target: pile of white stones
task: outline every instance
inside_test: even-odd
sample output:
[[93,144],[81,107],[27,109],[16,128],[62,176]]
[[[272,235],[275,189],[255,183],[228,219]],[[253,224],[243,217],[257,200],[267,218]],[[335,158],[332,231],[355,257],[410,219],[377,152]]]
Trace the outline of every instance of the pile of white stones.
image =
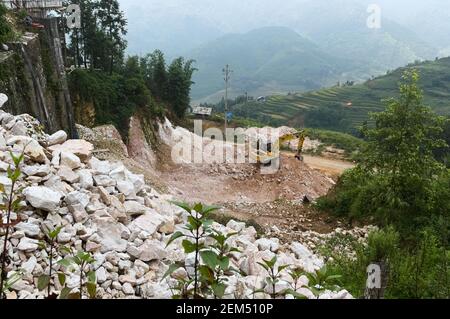
[[[179,240],[165,248],[167,241],[175,231],[182,231],[187,219],[187,213],[170,203],[170,196],[157,193],[151,186],[145,184],[144,176],[131,173],[123,164],[99,160],[92,156],[93,146],[84,140],[67,140],[66,132],[60,131],[50,136],[41,131],[39,123],[28,115],[14,116],[0,110],[0,182],[8,192],[12,185],[6,174],[8,166],[14,166],[8,152],[19,154],[25,148],[25,159],[21,169],[23,173],[18,187],[24,187],[23,211],[12,214],[12,219],[21,219],[13,228],[8,247],[9,271],[22,270],[23,275],[7,294],[7,298],[45,298],[47,292],[40,292],[37,288],[38,277],[49,272],[48,254],[39,244],[49,230],[63,227],[56,240],[59,244],[90,252],[95,260],[94,267],[98,285],[97,298],[171,298],[171,287],[175,279],[161,280],[171,263],[185,260],[189,273],[194,263],[194,255],[184,253]],[[323,266],[323,261],[302,244],[295,242],[282,246],[277,239],[258,238],[255,229],[239,222],[231,221],[225,226],[216,223],[212,226],[225,233],[240,232],[228,242],[241,251],[232,257],[232,265],[242,272],[231,277],[226,292],[228,298],[254,298],[252,292],[262,286],[267,274],[258,263],[278,255],[278,264],[288,264],[313,272]],[[67,286],[77,291],[80,274],[76,271],[71,272],[54,264],[54,272],[65,271],[68,279]],[[305,275],[298,280],[299,292],[310,298],[316,298],[308,288],[308,280]],[[353,298],[346,290],[336,292],[326,291],[319,298]],[[286,273],[277,285],[277,290],[287,288],[292,281]],[[51,282],[52,292],[58,294],[61,289],[56,273]],[[257,298],[268,298],[269,294],[259,293]],[[177,276],[188,275],[180,271]],[[0,243],[3,248],[3,235]],[[271,292],[268,286],[266,292]]]

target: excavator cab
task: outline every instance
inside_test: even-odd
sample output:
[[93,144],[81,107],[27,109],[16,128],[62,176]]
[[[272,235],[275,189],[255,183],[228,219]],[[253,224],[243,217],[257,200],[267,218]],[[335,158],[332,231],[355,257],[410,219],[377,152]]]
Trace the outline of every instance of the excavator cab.
[[256,144],[256,157],[257,163],[266,165],[270,165],[272,160],[277,159],[279,154],[274,154],[275,150],[279,150],[281,145],[285,144],[284,143],[298,139],[297,149],[296,151],[295,158],[302,162],[304,159],[302,155],[303,148],[306,137],[305,131],[299,131],[295,133],[289,133],[284,135],[280,137],[275,141],[276,145],[273,145],[273,141],[266,141],[258,138]]

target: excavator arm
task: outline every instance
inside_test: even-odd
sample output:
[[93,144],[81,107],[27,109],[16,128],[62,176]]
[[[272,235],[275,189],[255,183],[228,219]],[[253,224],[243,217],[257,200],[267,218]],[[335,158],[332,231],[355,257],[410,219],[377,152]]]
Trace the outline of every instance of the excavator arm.
[[297,131],[299,132],[286,134],[278,138],[275,148],[270,142],[267,146],[265,150],[262,149],[258,140],[257,145],[257,150],[256,154],[257,162],[259,163],[263,162],[267,162],[273,159],[274,156],[273,153],[274,148],[279,150],[284,143],[292,141],[298,139],[297,148],[295,158],[303,162],[303,155],[302,157],[303,148],[306,137],[305,131]]

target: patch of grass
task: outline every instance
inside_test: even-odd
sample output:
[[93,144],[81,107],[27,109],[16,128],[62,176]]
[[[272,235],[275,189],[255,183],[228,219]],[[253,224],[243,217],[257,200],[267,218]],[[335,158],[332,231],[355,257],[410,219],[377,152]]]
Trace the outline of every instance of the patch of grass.
[[316,150],[320,154],[324,151],[326,146],[331,146],[335,148],[341,149],[345,151],[345,157],[354,160],[358,159],[358,154],[360,150],[364,143],[363,140],[348,134],[340,132],[317,129],[307,129],[307,136],[311,139],[315,139],[319,140],[324,144]]

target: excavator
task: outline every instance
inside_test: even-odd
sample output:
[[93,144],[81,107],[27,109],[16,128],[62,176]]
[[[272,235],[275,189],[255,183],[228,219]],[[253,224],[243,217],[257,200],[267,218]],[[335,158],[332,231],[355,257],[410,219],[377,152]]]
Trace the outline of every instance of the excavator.
[[278,159],[279,154],[275,153],[278,149],[278,153],[280,148],[284,143],[292,141],[298,139],[297,148],[295,158],[302,162],[304,159],[302,155],[304,143],[306,138],[306,134],[305,130],[301,130],[294,133],[290,133],[280,136],[277,141],[275,145],[272,145],[272,142],[267,142],[264,148],[261,144],[261,139],[258,139],[256,145],[256,160],[258,164],[270,164],[272,160]]

